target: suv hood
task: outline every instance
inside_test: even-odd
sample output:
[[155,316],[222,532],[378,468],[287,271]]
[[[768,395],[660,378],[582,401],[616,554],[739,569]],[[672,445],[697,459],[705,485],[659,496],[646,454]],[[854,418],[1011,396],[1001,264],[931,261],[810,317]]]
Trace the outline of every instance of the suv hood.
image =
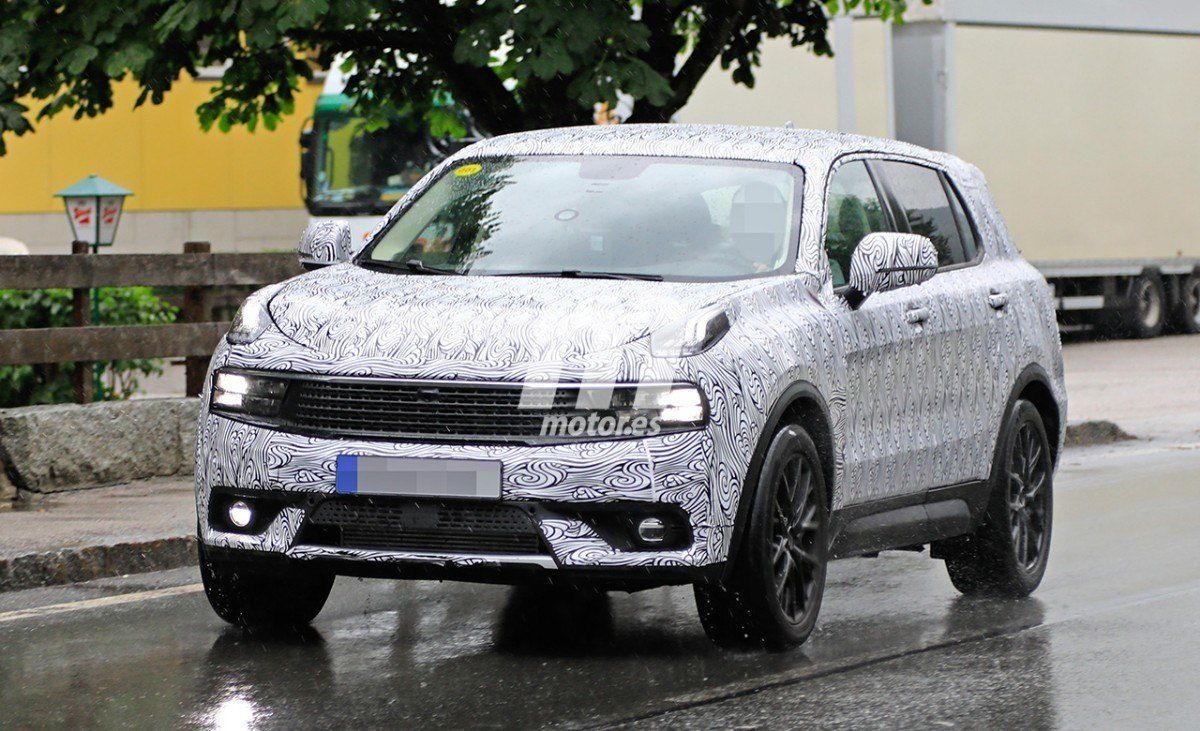
[[378,272],[351,265],[340,265],[293,279],[282,286],[269,303],[270,314],[281,332],[296,342],[335,358],[379,358],[404,364],[418,365],[435,361],[466,361],[505,366],[541,361],[570,361],[581,356],[622,346],[738,290],[761,284],[762,280],[702,283],[536,277],[444,276]]

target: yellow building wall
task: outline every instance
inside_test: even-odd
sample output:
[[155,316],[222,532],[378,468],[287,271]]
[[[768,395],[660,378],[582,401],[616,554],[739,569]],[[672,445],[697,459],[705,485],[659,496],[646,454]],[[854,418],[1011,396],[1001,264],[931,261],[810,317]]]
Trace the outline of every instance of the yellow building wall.
[[133,110],[137,92],[133,81],[116,84],[114,108],[97,118],[74,120],[69,112],[35,123],[34,131],[21,137],[7,136],[8,153],[0,159],[0,214],[61,212],[61,202],[51,195],[92,172],[134,191],[126,206],[129,211],[284,209],[303,207],[299,184],[299,133],[320,92],[319,84],[308,84],[297,93],[296,113],[287,117],[273,130],[236,128],[227,133],[201,131],[195,110],[208,97],[214,81],[181,80],[160,105],[146,105]]

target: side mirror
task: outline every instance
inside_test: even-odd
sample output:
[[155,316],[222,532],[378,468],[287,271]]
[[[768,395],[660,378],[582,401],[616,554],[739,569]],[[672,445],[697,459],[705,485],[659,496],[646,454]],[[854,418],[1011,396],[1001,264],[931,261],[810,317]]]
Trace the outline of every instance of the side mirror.
[[307,270],[311,270],[350,260],[352,255],[350,226],[342,221],[322,221],[310,223],[301,235],[298,246],[298,258],[301,265]]
[[850,265],[848,301],[855,309],[870,295],[922,283],[929,279],[936,273],[938,266],[938,256],[935,246],[929,238],[915,234],[883,232],[865,235],[853,252]]

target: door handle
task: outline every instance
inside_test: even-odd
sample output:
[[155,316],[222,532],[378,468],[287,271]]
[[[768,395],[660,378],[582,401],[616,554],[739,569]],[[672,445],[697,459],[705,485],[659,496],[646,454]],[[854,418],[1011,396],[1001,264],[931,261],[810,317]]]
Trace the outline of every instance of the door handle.
[[1001,310],[1005,308],[1008,303],[1008,295],[1004,292],[992,290],[987,299],[989,306],[996,310]]
[[912,307],[905,311],[905,320],[910,324],[916,325],[926,322],[930,316],[930,310],[926,307]]

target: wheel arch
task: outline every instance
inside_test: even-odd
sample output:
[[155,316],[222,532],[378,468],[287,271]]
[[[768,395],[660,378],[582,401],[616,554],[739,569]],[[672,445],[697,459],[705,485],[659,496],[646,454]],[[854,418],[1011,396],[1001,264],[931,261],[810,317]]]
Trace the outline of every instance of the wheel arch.
[[739,498],[729,549],[722,578],[727,578],[743,542],[746,527],[756,489],[766,452],[774,435],[781,425],[791,423],[801,425],[813,440],[821,460],[826,492],[826,505],[832,510],[836,468],[836,455],[832,423],[827,403],[818,388],[808,381],[797,381],[789,386],[778,398],[767,416],[751,457]]
[[[1051,380],[1045,370],[1039,364],[1029,364],[1019,375],[1011,392],[1003,414],[1000,435],[1018,399],[1027,400],[1036,408],[1043,421],[1049,438],[1053,464],[1057,465],[1061,453],[1063,434],[1063,420],[1062,409],[1050,385]],[[1000,457],[1001,444],[998,438],[993,459],[993,466]]]

